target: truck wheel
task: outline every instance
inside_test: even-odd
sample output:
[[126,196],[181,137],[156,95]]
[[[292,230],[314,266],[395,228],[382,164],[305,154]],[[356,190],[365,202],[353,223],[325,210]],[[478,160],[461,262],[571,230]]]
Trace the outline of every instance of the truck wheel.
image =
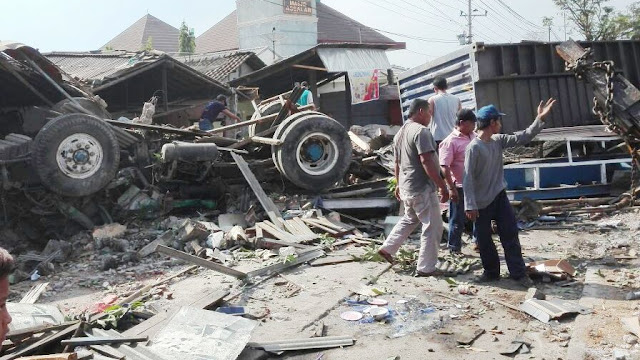
[[283,142],[277,150],[277,157],[284,175],[293,183],[302,188],[316,191],[329,188],[342,178],[348,169],[351,159],[352,148],[347,132],[338,122],[326,116],[320,116],[304,117],[296,120],[289,125],[280,138]]
[[[282,136],[287,128],[294,122],[299,119],[304,117],[306,118],[311,116],[309,115],[326,116],[323,114],[318,112],[308,111],[304,111],[292,115],[283,120],[278,126],[272,138],[277,140],[281,140]],[[280,173],[286,176],[284,170],[281,166],[280,160],[277,155],[278,153],[279,146],[271,146],[272,155],[272,159],[276,167]]]
[[118,170],[120,153],[117,139],[106,123],[97,118],[82,114],[66,114],[49,121],[39,132],[34,140],[32,151],[32,159],[33,165],[43,184],[52,191],[62,195],[79,197],[92,194],[102,189],[112,180]]
[[[275,101],[263,105],[259,107],[259,109],[263,116],[271,115],[276,114],[282,109],[282,105],[279,101]],[[259,133],[269,129],[271,127],[279,124],[274,124],[274,119],[263,123],[250,125],[248,131],[250,137],[254,136]],[[255,112],[252,116],[252,120],[260,117],[259,112]]]

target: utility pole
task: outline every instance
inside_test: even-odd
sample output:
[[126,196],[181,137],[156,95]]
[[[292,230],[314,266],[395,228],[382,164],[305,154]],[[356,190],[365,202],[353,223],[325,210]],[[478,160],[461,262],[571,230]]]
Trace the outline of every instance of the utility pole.
[[276,38],[275,33],[276,29],[274,26],[272,29],[272,45],[273,61],[275,64],[276,57],[276,53],[275,48]]
[[542,25],[548,28],[548,42],[551,42],[551,28],[553,24],[553,18],[551,17],[543,17],[542,23],[544,24]]
[[567,30],[566,13],[566,9],[563,9],[562,13],[563,13],[564,32],[564,41],[567,41]]
[[471,44],[473,41],[473,31],[472,33],[473,26],[472,21],[473,23],[473,17],[483,16],[487,16],[487,11],[486,9],[484,14],[474,14],[480,11],[477,9],[472,9],[472,0],[468,0],[468,7],[466,15],[463,10],[462,12],[461,10],[460,16],[462,17],[466,17],[468,22],[468,29],[467,40],[466,44]]

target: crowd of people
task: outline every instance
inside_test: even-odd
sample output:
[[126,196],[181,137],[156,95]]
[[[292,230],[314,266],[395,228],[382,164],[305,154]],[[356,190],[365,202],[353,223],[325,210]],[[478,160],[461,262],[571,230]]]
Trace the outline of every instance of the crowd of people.
[[511,135],[501,134],[503,117],[508,115],[500,112],[494,105],[487,105],[478,109],[475,113],[470,109],[462,108],[460,100],[448,92],[447,79],[438,76],[433,80],[434,94],[427,100],[417,98],[410,104],[408,118],[394,138],[395,172],[397,182],[396,197],[404,204],[404,214],[377,252],[392,264],[393,256],[416,228],[422,224],[419,253],[415,276],[452,276],[456,275],[436,268],[439,244],[443,233],[443,225],[439,203],[449,202],[449,214],[448,251],[457,256],[462,256],[462,238],[467,220],[473,223],[474,248],[479,252],[484,272],[475,280],[481,283],[500,280],[500,260],[492,238],[492,222],[495,222],[509,272],[508,276],[527,288],[533,285],[532,280],[527,275],[518,234],[517,221],[506,194],[507,185],[504,178],[503,149],[528,144],[544,127],[546,118],[552,110],[555,100],[540,101],[534,121],[526,130]]

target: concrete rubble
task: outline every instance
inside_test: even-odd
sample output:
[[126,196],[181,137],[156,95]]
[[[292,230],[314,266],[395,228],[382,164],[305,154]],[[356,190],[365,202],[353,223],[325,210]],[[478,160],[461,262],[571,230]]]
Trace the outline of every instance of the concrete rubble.
[[[333,358],[346,359],[393,358],[492,359],[497,357],[570,359],[579,354],[593,358],[640,358],[638,306],[640,233],[638,199],[627,195],[585,199],[513,201],[520,219],[522,249],[537,288],[528,290],[505,278],[495,284],[474,284],[473,277],[481,272],[481,264],[467,233],[462,255],[450,255],[442,247],[437,267],[458,276],[454,278],[414,277],[418,233],[398,253],[395,266],[386,263],[375,251],[384,240],[385,231],[397,221],[398,203],[393,198],[389,145],[397,128],[385,126],[354,127],[344,132],[350,160],[329,185],[315,190],[300,185],[302,178],[282,170],[287,154],[271,150],[287,137],[265,139],[262,133],[280,126],[271,124],[262,130],[256,125],[298,116],[324,116],[298,110],[281,97],[278,111],[262,114],[258,109],[251,137],[233,141],[189,130],[149,125],[114,124],[129,135],[145,139],[139,143],[161,159],[137,165],[138,157],[131,155],[102,189],[85,197],[68,197],[45,187],[9,193],[15,204],[5,215],[16,221],[0,230],[1,245],[15,254],[19,265],[12,275],[9,310],[15,319],[0,352],[0,360],[8,360],[34,355],[59,354],[58,359],[94,358],[99,359],[210,359]],[[182,157],[197,144],[217,144],[205,160],[192,162]],[[260,110],[272,106],[273,99],[255,105]],[[286,95],[295,101],[299,88]],[[26,220],[22,213],[39,215]]]

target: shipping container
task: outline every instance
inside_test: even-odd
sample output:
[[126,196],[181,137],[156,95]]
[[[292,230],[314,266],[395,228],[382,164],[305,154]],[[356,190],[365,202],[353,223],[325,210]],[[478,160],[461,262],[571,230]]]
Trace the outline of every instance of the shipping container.
[[[549,120],[548,127],[561,127],[596,124],[600,121],[592,115],[593,100],[593,89],[585,82],[576,78],[573,73],[566,71],[564,61],[556,54],[555,47],[558,43],[540,43],[524,42],[515,44],[489,44],[477,43],[466,46],[457,51],[407,71],[399,75],[399,86],[403,116],[405,120],[409,105],[413,99],[420,98],[426,99],[433,95],[433,79],[437,76],[443,76],[449,80],[449,92],[461,98],[463,107],[475,109],[492,103],[509,116],[503,117],[503,132],[508,133],[524,129],[533,121],[539,101],[551,97],[559,99]],[[640,87],[640,41],[622,41],[582,42],[581,45],[592,49],[595,61],[614,60],[616,71],[626,77],[635,87]]]

